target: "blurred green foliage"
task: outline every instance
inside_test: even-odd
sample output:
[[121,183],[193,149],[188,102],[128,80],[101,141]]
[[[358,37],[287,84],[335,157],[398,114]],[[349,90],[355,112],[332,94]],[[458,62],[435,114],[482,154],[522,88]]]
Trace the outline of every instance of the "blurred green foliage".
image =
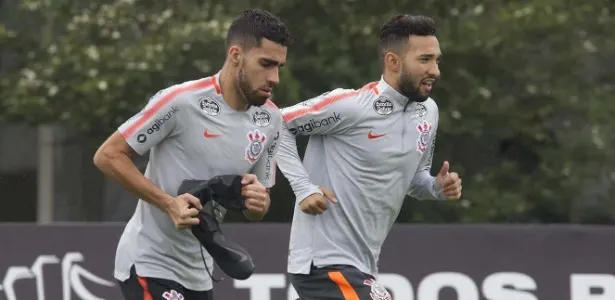
[[[615,101],[611,101],[615,86],[615,2],[607,0],[581,1],[536,0],[532,1],[483,0],[417,1],[402,0],[394,2],[318,0],[222,1],[121,0],[117,1],[23,0],[9,13],[3,12],[4,25],[0,24],[0,46],[5,55],[4,72],[0,80],[0,119],[11,122],[46,123],[63,123],[88,135],[103,138],[141,107],[157,90],[175,83],[210,75],[222,65],[224,58],[223,38],[230,21],[241,10],[248,7],[261,7],[278,14],[294,33],[296,44],[290,49],[288,66],[282,72],[282,83],[276,90],[275,99],[279,106],[289,105],[337,87],[359,87],[380,77],[377,49],[379,25],[396,13],[426,14],[436,19],[444,58],[441,66],[442,76],[432,95],[440,107],[440,127],[433,169],[438,169],[443,160],[449,160],[453,170],[461,174],[464,184],[464,198],[458,202],[433,202],[408,199],[398,220],[404,222],[544,222],[615,223],[615,157],[609,152],[615,145]],[[279,183],[273,192],[273,207],[267,221],[289,221],[295,200],[285,179],[278,173]]]

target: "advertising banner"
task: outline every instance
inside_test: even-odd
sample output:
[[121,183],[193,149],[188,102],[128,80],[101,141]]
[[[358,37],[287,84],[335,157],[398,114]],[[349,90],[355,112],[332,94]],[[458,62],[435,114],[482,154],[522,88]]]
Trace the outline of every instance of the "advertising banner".
[[[393,229],[382,250],[378,279],[391,293],[394,300],[615,300],[615,227],[582,226],[470,225],[459,226],[397,225]],[[113,277],[113,268],[116,245],[124,224],[68,224],[44,226],[43,225],[0,225],[0,300],[69,300],[122,299],[117,283]],[[231,279],[216,268],[213,276],[225,278],[215,285],[215,299],[250,300],[295,300],[297,296],[285,275],[290,224],[228,224],[223,227],[225,234],[246,248],[255,259],[256,271],[251,278],[242,281]]]

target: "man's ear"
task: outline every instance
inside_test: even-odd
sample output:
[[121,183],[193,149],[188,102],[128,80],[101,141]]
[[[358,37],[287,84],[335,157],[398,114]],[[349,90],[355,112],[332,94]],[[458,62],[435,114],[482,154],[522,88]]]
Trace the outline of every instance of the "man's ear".
[[241,48],[236,45],[234,45],[229,48],[227,55],[229,59],[229,61],[232,65],[236,66],[240,65],[243,56],[243,52]]
[[396,54],[392,52],[387,52],[384,57],[384,63],[387,69],[388,69],[394,72],[400,72],[401,68],[401,61],[400,57]]

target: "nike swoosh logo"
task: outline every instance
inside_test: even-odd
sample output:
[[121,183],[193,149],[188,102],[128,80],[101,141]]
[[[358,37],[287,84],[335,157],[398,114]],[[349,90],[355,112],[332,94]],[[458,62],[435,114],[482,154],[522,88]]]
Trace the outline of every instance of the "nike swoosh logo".
[[382,134],[375,134],[370,130],[368,133],[368,139],[376,139],[387,135],[386,133]]
[[242,262],[250,260],[250,257],[246,255],[246,254],[242,252],[237,250],[230,247],[226,247],[222,246],[222,248],[229,252],[230,252],[236,256],[235,259],[239,261],[237,262]]
[[204,132],[204,137],[207,138],[215,138],[220,136],[219,134],[211,133],[210,131],[206,130]]

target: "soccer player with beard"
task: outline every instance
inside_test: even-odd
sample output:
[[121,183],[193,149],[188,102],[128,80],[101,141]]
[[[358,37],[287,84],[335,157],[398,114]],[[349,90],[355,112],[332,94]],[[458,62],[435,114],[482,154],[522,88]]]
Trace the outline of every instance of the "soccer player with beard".
[[[283,109],[284,126],[278,158],[279,167],[290,183],[297,199],[292,224],[287,272],[301,300],[323,299],[342,300],[392,299],[390,294],[375,281],[381,247],[399,213],[406,195],[421,199],[443,200],[461,198],[461,181],[457,173],[449,172],[449,163],[445,162],[435,178],[430,174],[438,122],[438,105],[429,96],[432,86],[440,74],[439,65],[441,54],[434,21],[426,16],[398,15],[384,24],[380,31],[380,57],[383,63],[383,74],[379,81],[370,83],[359,89],[336,89],[314,98]],[[298,154],[294,135],[310,136],[303,163]]]
[[[152,97],[143,109],[124,123],[104,142],[95,155],[94,162],[105,175],[118,182],[139,198],[134,214],[127,224],[117,247],[114,276],[119,281],[123,297],[128,300],[158,299],[213,300],[211,272],[214,261],[191,232],[191,226],[199,223],[198,212],[202,207],[197,198],[189,194],[177,195],[177,190],[183,179],[206,180],[218,175],[244,174],[242,195],[247,199],[244,214],[249,220],[261,220],[270,206],[269,189],[275,182],[275,169],[274,158],[278,148],[282,119],[280,111],[269,99],[273,87],[279,83],[279,69],[285,62],[291,37],[285,25],[275,16],[263,10],[246,10],[234,20],[227,34],[227,57],[222,69],[215,75],[205,78],[181,83],[162,90]],[[149,163],[143,176],[130,159],[135,154],[143,155],[149,151]]]

